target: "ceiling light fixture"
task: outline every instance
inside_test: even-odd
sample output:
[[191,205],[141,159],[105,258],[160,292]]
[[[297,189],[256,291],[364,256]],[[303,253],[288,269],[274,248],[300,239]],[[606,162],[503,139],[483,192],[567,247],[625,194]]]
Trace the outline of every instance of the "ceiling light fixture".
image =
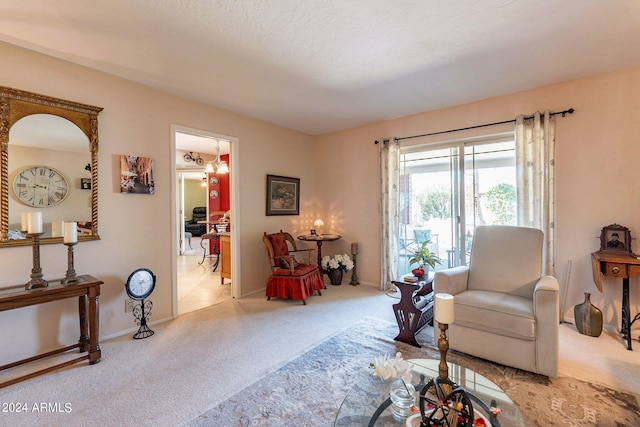
[[217,141],[217,154],[215,160],[212,162],[208,162],[205,168],[205,172],[208,173],[226,174],[230,172],[229,171],[228,164],[220,158],[220,141]]

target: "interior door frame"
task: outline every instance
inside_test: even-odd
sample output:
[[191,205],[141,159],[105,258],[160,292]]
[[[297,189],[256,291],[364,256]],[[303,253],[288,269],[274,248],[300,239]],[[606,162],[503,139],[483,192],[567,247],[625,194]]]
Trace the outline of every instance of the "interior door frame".
[[[177,212],[174,212],[178,224],[184,224],[185,220],[184,205],[184,177],[182,173],[176,172],[175,182],[176,188],[176,196]],[[184,227],[178,227],[178,255],[182,255],[184,251],[185,241]]]
[[172,211],[171,220],[172,236],[171,249],[172,293],[173,305],[172,303],[173,318],[178,318],[177,277],[177,263],[179,240],[178,242],[181,223],[177,219],[180,214],[177,199],[178,191],[177,187],[176,154],[176,133],[184,133],[193,135],[225,140],[230,142],[230,205],[232,213],[232,220],[230,229],[231,241],[231,273],[232,277],[231,288],[231,297],[240,298],[242,294],[241,289],[241,272],[240,211],[240,203],[239,192],[240,184],[239,139],[235,137],[183,126],[171,123],[170,127],[171,161],[171,201]]

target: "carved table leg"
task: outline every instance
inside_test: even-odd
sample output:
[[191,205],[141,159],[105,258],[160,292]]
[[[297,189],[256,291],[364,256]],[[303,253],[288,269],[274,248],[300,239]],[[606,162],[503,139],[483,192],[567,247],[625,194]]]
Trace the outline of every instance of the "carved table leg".
[[632,351],[632,346],[631,341],[632,341],[630,328],[631,324],[630,320],[629,287],[629,277],[623,278],[622,301],[622,321],[621,332],[623,336],[627,341],[627,349]]
[[321,268],[322,254],[321,249],[323,241],[321,240],[316,240],[318,250],[317,257],[317,263],[319,270],[320,268],[321,273],[323,273],[322,266]]
[[80,329],[79,348],[80,352],[84,352],[89,351],[89,342],[88,327],[87,308],[87,304],[88,300],[86,295],[83,295],[78,298],[78,306]]
[[89,361],[91,365],[99,362],[101,358],[101,351],[99,345],[99,297],[100,289],[94,287],[90,289],[89,298],[89,332],[90,336],[89,347]]

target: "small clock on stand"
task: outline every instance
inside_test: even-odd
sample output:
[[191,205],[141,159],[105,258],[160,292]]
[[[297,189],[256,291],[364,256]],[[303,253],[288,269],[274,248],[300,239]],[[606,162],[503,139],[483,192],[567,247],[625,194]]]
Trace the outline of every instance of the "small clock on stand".
[[133,336],[134,339],[143,339],[151,336],[155,333],[147,326],[147,318],[151,315],[152,301],[144,301],[154,290],[156,281],[156,277],[148,268],[140,268],[131,273],[125,284],[126,293],[132,299],[141,302],[133,307],[133,314],[139,327],[138,331]]

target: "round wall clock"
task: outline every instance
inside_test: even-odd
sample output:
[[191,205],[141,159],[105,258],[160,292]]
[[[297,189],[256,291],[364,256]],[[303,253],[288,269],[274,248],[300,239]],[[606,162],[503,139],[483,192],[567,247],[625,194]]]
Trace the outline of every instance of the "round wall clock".
[[156,277],[148,268],[140,268],[131,273],[125,285],[126,291],[129,297],[135,300],[141,300],[149,296],[155,288]]
[[217,190],[211,190],[210,195],[211,198],[214,199],[218,198],[219,194]]
[[37,165],[39,166],[30,166],[20,169],[13,179],[12,189],[18,201],[28,206],[35,207],[49,207],[54,206],[60,203],[67,197],[69,190],[68,182],[62,173],[55,169],[47,166]]
[[210,178],[210,185],[214,186],[218,184],[219,182],[218,178],[214,176]]

